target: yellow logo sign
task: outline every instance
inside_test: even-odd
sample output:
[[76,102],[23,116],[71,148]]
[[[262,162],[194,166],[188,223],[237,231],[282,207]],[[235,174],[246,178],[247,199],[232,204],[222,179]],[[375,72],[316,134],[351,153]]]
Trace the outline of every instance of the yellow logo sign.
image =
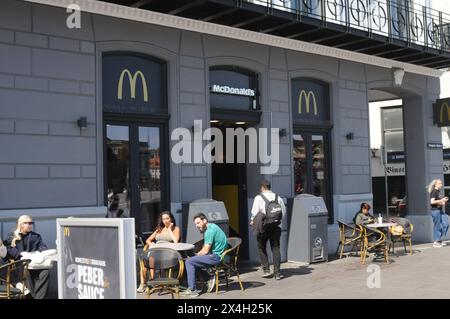
[[144,74],[140,71],[135,72],[133,76],[130,71],[127,69],[125,69],[121,72],[118,84],[118,88],[117,97],[120,100],[122,100],[123,82],[124,76],[127,75],[130,84],[131,98],[135,100],[136,92],[136,87],[137,77],[139,76],[141,79],[143,91],[144,101],[148,103],[148,92],[147,83]]
[[305,103],[306,107],[306,113],[309,113],[310,111],[310,100],[312,99],[314,110],[314,115],[317,115],[317,105],[315,96],[313,92],[311,91],[310,90],[307,94],[305,90],[302,90],[300,93],[298,100],[298,113],[301,114],[302,114],[302,101],[303,101],[302,97],[304,96]]
[[68,227],[64,227],[64,237],[70,237],[70,228]]
[[439,120],[440,118],[440,123],[444,123],[444,108],[446,109],[447,113],[447,118],[449,122],[450,120],[450,105],[449,107],[448,103],[445,102],[441,104],[440,109],[440,115]]

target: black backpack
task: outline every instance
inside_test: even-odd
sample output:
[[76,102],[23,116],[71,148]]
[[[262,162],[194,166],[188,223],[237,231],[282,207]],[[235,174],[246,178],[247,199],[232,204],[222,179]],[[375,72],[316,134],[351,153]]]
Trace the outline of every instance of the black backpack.
[[273,201],[269,201],[261,192],[260,196],[262,197],[266,204],[265,209],[266,212],[264,220],[264,226],[277,226],[281,224],[282,214],[282,208],[278,201],[278,195],[275,194],[275,198]]

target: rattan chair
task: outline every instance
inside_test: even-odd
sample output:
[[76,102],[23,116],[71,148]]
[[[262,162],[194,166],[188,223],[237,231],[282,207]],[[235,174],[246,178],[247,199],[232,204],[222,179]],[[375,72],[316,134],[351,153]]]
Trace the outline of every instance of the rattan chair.
[[364,235],[363,242],[363,247],[361,251],[361,256],[360,260],[363,265],[369,252],[376,251],[377,249],[383,252],[385,262],[389,264],[389,248],[390,242],[387,237],[385,233],[375,228],[370,228],[364,225],[362,225]]
[[392,253],[395,253],[394,248],[396,242],[403,242],[404,250],[406,254],[407,252],[406,242],[407,243],[409,244],[410,252],[411,256],[412,254],[412,239],[413,225],[408,219],[400,217],[390,219],[394,222],[402,226],[403,228],[403,233],[401,234],[395,234],[391,232],[391,241]]
[[343,257],[345,246],[352,246],[350,251],[354,251],[355,247],[360,247],[360,252],[362,248],[363,232],[361,226],[357,225],[350,225],[343,222],[339,220],[337,220],[339,228],[339,243],[336,252],[337,256],[340,247],[339,259]]
[[149,299],[152,293],[156,291],[169,291],[173,297],[174,292],[179,300],[179,293],[180,279],[182,278],[184,270],[184,264],[182,256],[178,251],[168,248],[159,248],[151,248],[147,250],[148,263],[150,269],[154,270],[155,276],[147,281],[147,287],[146,291]]
[[216,295],[219,291],[219,280],[224,277],[226,282],[227,289],[229,285],[229,279],[234,273],[237,277],[241,290],[244,291],[244,288],[239,275],[238,266],[239,249],[243,239],[236,237],[230,237],[227,239],[229,248],[224,251],[221,256],[221,262],[217,265],[209,269],[215,274]]
[[[0,266],[0,299],[5,299],[24,298],[25,296],[24,290],[25,286],[26,277],[28,274],[28,266],[31,260],[27,259],[23,259],[16,261],[12,261],[4,265]],[[14,287],[19,283],[23,284],[21,289]]]

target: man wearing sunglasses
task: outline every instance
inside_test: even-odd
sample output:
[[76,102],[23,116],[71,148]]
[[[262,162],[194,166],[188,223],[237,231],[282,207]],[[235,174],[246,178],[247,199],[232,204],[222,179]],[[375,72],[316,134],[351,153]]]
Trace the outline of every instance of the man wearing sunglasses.
[[[33,231],[33,222],[31,216],[24,215],[19,217],[17,224],[17,228],[10,234],[5,242],[7,249],[7,258],[11,258],[15,260],[20,260],[22,252],[27,252],[42,251],[47,249],[47,247],[42,240],[41,235]],[[39,269],[33,270],[29,269],[29,273],[26,284],[30,291],[33,298],[36,299],[44,299],[47,293],[49,284],[49,269]]]

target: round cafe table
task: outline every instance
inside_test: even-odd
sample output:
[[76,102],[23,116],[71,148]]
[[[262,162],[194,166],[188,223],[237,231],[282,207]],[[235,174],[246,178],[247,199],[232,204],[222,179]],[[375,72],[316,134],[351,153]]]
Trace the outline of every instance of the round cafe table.
[[[156,248],[168,248],[176,250],[182,255],[183,259],[186,259],[191,254],[190,252],[194,249],[195,245],[188,243],[174,243],[164,242],[162,243],[157,243],[150,245],[149,246],[147,251]],[[147,253],[146,255],[144,251],[144,258],[147,259]]]
[[369,228],[383,228],[388,227],[395,226],[398,224],[396,223],[388,222],[384,222],[382,223],[376,223],[366,224],[365,226]]
[[157,243],[150,245],[149,244],[148,250],[155,248],[170,248],[181,252],[182,251],[188,251],[194,249],[194,245],[193,244],[185,243],[172,243],[166,242],[168,243]]

